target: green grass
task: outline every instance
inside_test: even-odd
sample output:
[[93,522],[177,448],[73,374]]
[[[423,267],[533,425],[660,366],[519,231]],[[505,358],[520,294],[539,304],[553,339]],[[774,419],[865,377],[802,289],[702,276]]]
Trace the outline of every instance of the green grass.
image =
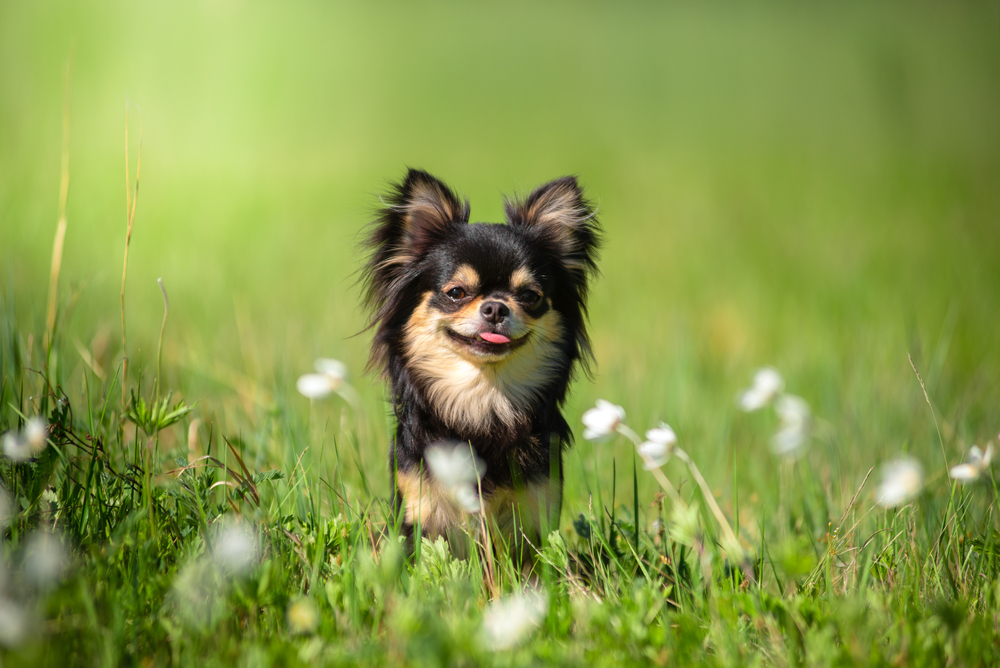
[[[947,470],[1000,432],[1000,196],[1000,16],[994,4],[739,5],[551,3],[477,7],[449,4],[169,4],[55,2],[0,5],[0,433],[42,414],[54,425],[46,449],[30,464],[0,460],[0,480],[16,502],[0,548],[6,563],[0,601],[24,611],[31,634],[0,653],[4,665],[420,664],[831,664],[978,665],[996,663],[1000,586],[995,484],[953,485]],[[514,649],[491,653],[479,632],[490,601],[521,587],[511,564],[456,560],[426,542],[413,557],[375,536],[386,523],[388,411],[380,381],[362,373],[368,342],[358,304],[356,242],[380,191],[408,165],[428,169],[471,198],[474,220],[501,219],[500,192],[519,192],[564,173],[577,173],[598,204],[608,238],[590,308],[597,373],[577,381],[564,412],[573,426],[599,396],[623,405],[635,431],[667,421],[704,475],[750,559],[744,573],[718,543],[720,529],[686,466],[675,458],[662,469],[687,502],[699,502],[701,541],[685,539],[676,515],[625,439],[595,444],[579,438],[567,457],[562,524],[542,548],[538,577],[549,604],[540,628]],[[195,409],[153,436],[123,417],[119,291],[125,230],[123,178],[126,99],[133,173],[141,123],[142,175],[126,286],[128,390],[149,401],[155,388]],[[762,364],[775,365],[816,415],[809,450],[793,463],[772,455],[773,412],[741,413],[733,399]],[[66,62],[71,62],[68,222],[51,356],[43,352],[49,268],[58,212]],[[347,361],[358,397],[355,410],[338,397],[312,405],[295,391],[295,379],[323,355]],[[906,453],[923,463],[926,488],[912,503],[888,511],[874,504],[880,464]],[[253,558],[240,574],[214,565],[213,544],[235,516],[254,531]],[[32,537],[54,528],[72,555],[56,584],[32,581]],[[315,605],[316,629],[296,634],[288,609]],[[163,304],[158,277],[171,295],[159,373],[157,359]],[[207,453],[226,468],[176,469]],[[923,378],[930,408],[907,355]]]

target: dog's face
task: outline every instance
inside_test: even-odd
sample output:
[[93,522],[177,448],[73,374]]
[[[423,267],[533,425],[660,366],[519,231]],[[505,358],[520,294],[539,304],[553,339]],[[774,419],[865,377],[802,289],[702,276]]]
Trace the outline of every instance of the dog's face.
[[587,281],[594,268],[598,229],[592,212],[573,178],[559,179],[537,189],[523,202],[507,202],[507,224],[468,224],[469,211],[444,184],[425,173],[411,170],[374,226],[371,242],[375,251],[368,265],[368,297],[378,329],[373,349],[373,364],[386,367],[399,360],[422,387],[440,416],[453,427],[485,428],[492,417],[510,423],[530,409],[546,391],[558,386],[560,394],[578,357],[588,352],[584,322]]
[[406,328],[409,357],[434,356],[435,351],[447,351],[477,365],[501,364],[509,359],[524,356],[535,358],[544,357],[545,344],[559,340],[562,334],[559,314],[553,307],[550,271],[542,257],[532,251],[527,242],[505,226],[497,225],[456,226],[452,236],[430,251],[423,264],[420,303],[409,318]]

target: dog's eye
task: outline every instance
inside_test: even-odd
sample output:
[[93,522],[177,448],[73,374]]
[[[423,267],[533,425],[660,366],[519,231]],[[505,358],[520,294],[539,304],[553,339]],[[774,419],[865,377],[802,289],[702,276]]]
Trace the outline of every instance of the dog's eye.
[[534,290],[529,289],[524,291],[520,294],[519,298],[524,304],[530,308],[535,306],[541,301],[541,294]]
[[448,290],[444,293],[452,300],[457,301],[462,299],[467,295],[464,289],[460,287],[454,287]]

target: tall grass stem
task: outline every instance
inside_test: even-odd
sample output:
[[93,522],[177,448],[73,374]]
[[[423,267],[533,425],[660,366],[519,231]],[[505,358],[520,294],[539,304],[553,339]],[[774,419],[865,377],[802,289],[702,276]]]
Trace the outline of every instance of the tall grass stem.
[[62,139],[58,217],[57,229],[53,245],[49,287],[47,303],[45,339],[44,344],[47,364],[52,349],[55,332],[58,286],[67,223],[66,210],[69,182],[69,147],[70,125],[70,99],[72,67],[72,57],[66,62],[64,86],[64,104],[62,124]]
[[137,167],[134,192],[130,186],[128,127],[128,101],[126,101],[125,120],[125,174],[126,196],[126,232],[121,292],[120,296],[122,335],[122,404],[124,409],[127,404],[127,376],[128,364],[125,311],[125,291],[130,241],[132,235],[141,170],[142,123],[140,118],[139,138],[137,152]]
[[157,353],[157,370],[154,394],[155,399],[158,403],[161,387],[161,375],[162,345],[165,328],[169,311],[169,301],[162,277],[157,279],[157,281],[162,293],[164,301],[164,313],[158,342]]

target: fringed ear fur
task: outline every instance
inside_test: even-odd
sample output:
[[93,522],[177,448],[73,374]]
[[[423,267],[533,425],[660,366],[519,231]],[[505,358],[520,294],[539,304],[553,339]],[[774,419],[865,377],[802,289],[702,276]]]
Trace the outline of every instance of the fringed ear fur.
[[460,203],[454,192],[442,182],[424,171],[410,169],[404,181],[394,185],[388,197],[383,200],[386,206],[379,211],[370,228],[370,234],[366,243],[371,252],[365,271],[369,284],[368,301],[372,305],[385,297],[385,292],[413,262],[445,234],[452,225],[468,223],[469,202]]
[[469,202],[460,203],[453,191],[442,182],[426,172],[410,168],[404,181],[396,185],[376,220],[370,244],[377,249],[385,251],[382,260],[393,264],[408,262],[424,253],[452,224],[467,223],[469,218]]
[[[365,244],[371,253],[362,273],[362,280],[365,285],[365,300],[370,312],[369,326],[378,326],[381,335],[387,317],[396,311],[401,300],[405,299],[411,280],[416,278],[415,264],[429,248],[443,237],[451,226],[468,223],[470,209],[467,201],[461,202],[447,185],[424,171],[410,169],[402,182],[394,185],[372,224]],[[371,365],[380,366],[385,360],[384,344],[375,343]]]
[[593,209],[584,197],[583,191],[575,177],[567,176],[537,187],[524,201],[509,201],[504,204],[509,225],[537,234],[541,241],[550,247],[564,267],[579,279],[584,279],[595,270],[601,230]]

